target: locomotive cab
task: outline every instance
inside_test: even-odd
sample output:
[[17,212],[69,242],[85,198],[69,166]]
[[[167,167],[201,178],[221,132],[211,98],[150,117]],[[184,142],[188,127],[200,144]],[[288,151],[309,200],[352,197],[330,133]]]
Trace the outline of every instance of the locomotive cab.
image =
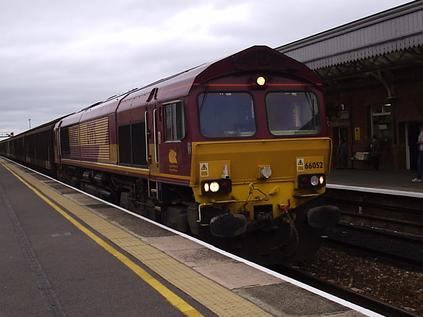
[[[277,230],[287,225],[292,232],[301,223],[321,230],[337,223],[338,214],[335,207],[320,207],[303,210],[302,206],[324,193],[330,163],[331,141],[326,135],[326,125],[321,92],[315,86],[273,74],[258,76],[256,81],[262,85],[250,84],[251,74],[243,76],[224,78],[208,83],[203,91],[197,94],[196,107],[198,122],[198,139],[192,142],[191,179],[195,200],[198,204],[196,216],[190,215],[191,230],[197,232],[202,227],[209,227],[211,234],[218,237],[230,238],[242,235],[247,232]],[[248,90],[249,85],[253,88]]]

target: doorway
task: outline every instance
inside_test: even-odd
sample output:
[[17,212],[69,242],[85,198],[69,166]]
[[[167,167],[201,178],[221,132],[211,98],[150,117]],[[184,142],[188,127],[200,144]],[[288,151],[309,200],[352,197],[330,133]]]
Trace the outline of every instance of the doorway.
[[333,162],[335,168],[348,168],[348,159],[349,155],[348,146],[348,127],[333,127],[332,133],[333,149]]
[[418,169],[417,168],[417,164],[418,150],[417,141],[420,130],[420,126],[423,126],[423,123],[415,122],[411,122],[406,125],[407,147],[407,169],[414,170]]

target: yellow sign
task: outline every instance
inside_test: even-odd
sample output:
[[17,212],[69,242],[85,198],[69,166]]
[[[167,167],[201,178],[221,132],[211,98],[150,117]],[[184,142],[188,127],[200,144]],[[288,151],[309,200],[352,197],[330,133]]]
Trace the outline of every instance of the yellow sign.
[[304,158],[297,158],[297,172],[301,172],[304,171]]
[[297,168],[297,172],[314,173],[324,173],[325,166],[324,162],[324,158],[320,156],[310,156],[308,157],[297,157],[296,162]]
[[200,162],[200,176],[203,177],[208,177],[209,175],[209,168],[208,163],[204,162]]
[[354,130],[354,140],[356,141],[360,141],[361,137],[361,134],[360,127],[355,127]]

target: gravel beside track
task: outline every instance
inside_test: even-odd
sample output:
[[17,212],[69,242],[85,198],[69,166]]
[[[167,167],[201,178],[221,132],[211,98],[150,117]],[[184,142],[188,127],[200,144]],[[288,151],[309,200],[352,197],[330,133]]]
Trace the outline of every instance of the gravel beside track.
[[373,297],[381,301],[402,309],[416,316],[423,316],[423,268],[381,258],[365,252],[327,244],[320,249],[314,261],[306,264],[300,264],[297,268],[311,275],[363,295]]

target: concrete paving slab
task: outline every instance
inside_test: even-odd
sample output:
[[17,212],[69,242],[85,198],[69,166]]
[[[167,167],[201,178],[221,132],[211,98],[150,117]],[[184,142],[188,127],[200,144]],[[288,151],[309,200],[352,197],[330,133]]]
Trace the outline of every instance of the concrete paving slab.
[[230,289],[235,289],[254,286],[259,286],[275,284],[279,284],[281,280],[274,277],[249,266],[243,263],[235,262],[227,263],[214,264],[196,267],[195,270],[224,286]]
[[381,170],[371,170],[349,169],[333,169],[328,177],[327,181],[328,185],[341,185],[360,186],[374,188],[380,188],[404,191],[419,192],[423,192],[423,186],[419,183],[412,183],[411,179],[415,177],[415,171],[401,170],[397,171]]
[[[338,316],[338,314],[343,314],[351,311],[348,308],[311,293],[286,282],[277,284],[264,286],[239,289],[235,290],[236,293],[263,307],[274,315],[279,316]],[[355,316],[364,316],[357,313]],[[342,315],[346,317],[348,315]]]
[[63,195],[77,202],[81,205],[90,205],[98,203],[98,201],[88,196],[77,192],[75,192],[66,194]]
[[175,233],[164,229],[146,221],[140,221],[140,219],[133,216],[124,213],[120,210],[116,208],[107,206],[103,204],[103,208],[92,208],[88,206],[94,213],[111,222],[117,225],[138,237],[143,239],[152,237],[175,236]]
[[206,248],[199,248],[201,249],[179,250],[167,250],[166,253],[177,259],[183,263],[187,265],[195,268],[201,266],[213,265],[213,264],[234,262],[236,261],[221,254]]
[[198,249],[203,248],[203,246],[179,236],[165,236],[163,237],[149,237],[144,240],[153,246],[154,246],[165,252],[169,251],[182,250],[194,250]]
[[76,191],[68,187],[58,183],[55,184],[55,183],[50,184],[46,183],[47,184],[58,192],[62,194],[76,193],[74,192]]

